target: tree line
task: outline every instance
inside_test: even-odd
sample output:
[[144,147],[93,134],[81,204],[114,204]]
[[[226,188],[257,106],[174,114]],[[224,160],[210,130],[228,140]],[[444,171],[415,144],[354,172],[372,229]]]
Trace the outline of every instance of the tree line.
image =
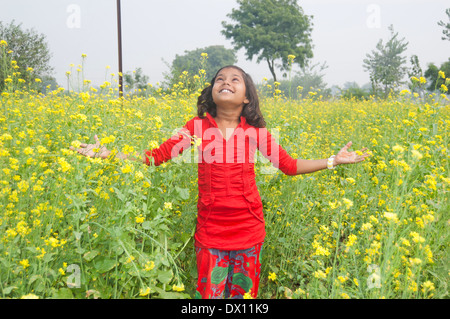
[[[164,84],[168,87],[180,86],[189,91],[198,90],[199,85],[208,81],[213,77],[213,72],[222,66],[237,63],[236,52],[244,48],[247,60],[256,59],[256,63],[266,63],[272,78],[267,80],[266,86],[274,86],[292,98],[303,97],[310,92],[320,90],[326,95],[332,91],[323,80],[326,62],[321,65],[312,63],[313,49],[311,33],[313,29],[313,16],[307,15],[295,0],[237,0],[238,7],[233,9],[227,16],[230,21],[222,21],[222,36],[232,41],[233,49],[228,49],[221,45],[214,45],[185,52],[176,56],[172,63],[165,62],[170,70],[164,74]],[[450,74],[450,59],[440,65],[429,63],[425,72],[421,68],[418,57],[414,55],[409,58],[411,66],[407,67],[407,58],[404,54],[409,43],[389,25],[390,37],[385,43],[381,38],[375,48],[364,57],[362,66],[369,75],[371,88],[360,88],[356,83],[346,83],[343,89],[338,88],[342,96],[349,97],[366,98],[370,95],[382,98],[398,93],[402,86],[409,84],[411,90],[424,90],[433,91],[446,85],[445,78],[440,74]],[[3,24],[0,20],[0,39],[2,43],[0,49],[0,91],[4,90],[12,75],[18,75],[27,83],[40,86],[40,91],[57,86],[56,81],[52,75],[54,71],[49,62],[51,55],[45,36],[32,29],[24,30],[20,24]],[[147,88],[148,77],[143,73],[141,67],[124,74],[124,92],[135,92]],[[439,21],[437,23],[442,29],[442,41],[450,41],[450,22]],[[411,79],[418,79],[419,84],[426,78],[426,85],[415,85],[414,81],[403,81],[406,74]],[[300,71],[292,72],[294,65],[300,66]],[[445,13],[450,21],[450,7]],[[14,66],[5,62],[15,61]]]

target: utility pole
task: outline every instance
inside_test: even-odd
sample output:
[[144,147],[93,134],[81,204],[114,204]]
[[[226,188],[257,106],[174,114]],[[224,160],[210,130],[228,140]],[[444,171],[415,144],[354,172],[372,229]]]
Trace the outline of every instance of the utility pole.
[[119,75],[119,97],[123,96],[123,82],[122,75],[123,77],[122,68],[122,44],[121,23],[121,7],[120,0],[117,0],[117,18],[118,38],[118,55]]

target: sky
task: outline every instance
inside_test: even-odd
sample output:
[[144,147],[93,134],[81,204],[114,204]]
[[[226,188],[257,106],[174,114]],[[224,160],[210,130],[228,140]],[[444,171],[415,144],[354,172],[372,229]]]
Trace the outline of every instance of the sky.
[[[395,31],[410,44],[404,55],[409,59],[412,55],[417,55],[423,71],[430,62],[439,66],[450,57],[450,41],[442,40],[442,27],[438,26],[438,20],[448,21],[445,11],[450,5],[447,0],[298,0],[305,14],[312,16],[313,27],[312,36],[314,56],[310,64],[326,64],[324,79],[328,86],[337,85],[342,87],[346,82],[355,82],[362,86],[369,82],[369,74],[363,69],[363,59],[373,50],[380,39],[386,42],[390,35],[388,28],[392,24]],[[117,14],[116,0],[0,0],[0,21],[8,23],[14,20],[16,24],[21,23],[24,29],[33,29],[45,35],[52,55],[50,63],[54,68],[54,75],[59,85],[64,86],[67,81],[65,73],[70,70],[75,74],[77,65],[81,64],[83,53],[87,56],[84,60],[84,77],[97,86],[111,79],[110,75],[118,71]],[[121,0],[123,69],[124,73],[140,67],[149,78],[149,83],[156,84],[162,81],[176,55],[182,55],[185,51],[215,45],[224,45],[227,49],[232,49],[232,42],[221,35],[222,21],[230,21],[227,16],[233,8],[239,8],[236,0]],[[258,84],[264,77],[272,78],[266,63],[246,60],[245,52],[242,48],[237,54],[239,64]]]

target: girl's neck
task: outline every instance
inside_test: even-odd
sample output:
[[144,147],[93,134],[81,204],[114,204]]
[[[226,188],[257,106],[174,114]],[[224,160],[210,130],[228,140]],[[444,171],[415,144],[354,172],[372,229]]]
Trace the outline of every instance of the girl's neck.
[[227,123],[239,123],[240,121],[240,117],[242,110],[242,106],[241,108],[230,110],[231,109],[216,108],[216,115],[215,120],[216,122]]

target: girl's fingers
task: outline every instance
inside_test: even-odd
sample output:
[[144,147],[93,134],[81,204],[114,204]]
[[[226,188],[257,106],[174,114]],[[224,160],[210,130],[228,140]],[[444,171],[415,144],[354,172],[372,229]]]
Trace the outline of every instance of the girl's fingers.
[[349,142],[341,149],[346,150],[351,147],[352,143],[351,141]]

